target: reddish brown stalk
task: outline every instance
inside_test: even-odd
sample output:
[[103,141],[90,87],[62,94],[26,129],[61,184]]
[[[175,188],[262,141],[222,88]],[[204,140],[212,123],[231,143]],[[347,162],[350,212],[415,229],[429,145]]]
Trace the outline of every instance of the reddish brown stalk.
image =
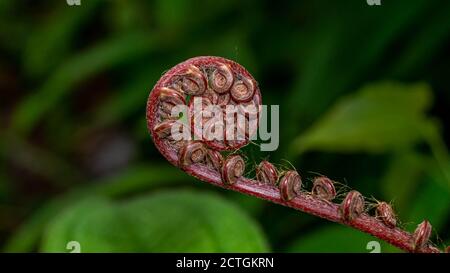
[[[257,83],[246,69],[234,62],[220,57],[197,57],[179,64],[167,72],[157,83],[150,94],[147,105],[147,124],[156,146],[169,162],[202,181],[224,188],[250,195],[282,205],[363,231],[408,252],[434,253],[438,251],[428,240],[431,229],[431,225],[427,222],[420,225],[414,234],[409,233],[395,226],[395,218],[386,223],[386,216],[395,217],[390,207],[384,208],[383,213],[376,216],[372,216],[365,212],[363,199],[357,191],[351,191],[341,204],[333,203],[335,192],[332,181],[324,177],[315,181],[315,189],[311,192],[299,191],[302,184],[300,176],[294,171],[286,171],[277,182],[279,172],[268,162],[258,165],[259,174],[270,174],[271,179],[261,179],[266,181],[258,181],[243,177],[244,169],[242,158],[235,154],[222,158],[221,151],[236,150],[248,143],[248,139],[237,141],[232,140],[196,141],[175,141],[167,133],[173,122],[168,114],[174,101],[182,102],[189,96],[200,96],[208,98],[214,104],[223,106],[220,97],[227,97],[228,103],[240,106],[250,101],[257,105],[261,105],[261,95]],[[386,202],[382,206],[389,206]]]
[[[285,206],[338,223],[352,227],[364,232],[372,235],[397,247],[408,252],[416,252],[414,247],[412,234],[405,231],[399,228],[390,228],[376,218],[365,213],[351,221],[345,221],[341,218],[340,209],[340,205],[316,198],[308,193],[301,193],[293,199],[289,201],[283,201],[280,195],[278,188],[271,187],[270,185],[261,183],[260,182],[242,177],[234,185],[227,185],[223,184],[221,178],[218,174],[206,169],[199,165],[195,166],[193,165],[185,172],[201,180],[217,186],[250,195]],[[436,249],[429,244],[416,251],[423,253],[434,253]]]

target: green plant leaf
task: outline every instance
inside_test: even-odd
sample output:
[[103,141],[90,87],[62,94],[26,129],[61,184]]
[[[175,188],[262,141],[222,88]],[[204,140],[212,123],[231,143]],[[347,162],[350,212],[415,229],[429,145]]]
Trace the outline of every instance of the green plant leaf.
[[376,241],[380,243],[380,249],[381,253],[388,252],[397,252],[399,251],[388,244],[372,236],[348,227],[337,225],[330,226],[316,230],[299,238],[292,243],[287,249],[288,252],[304,252],[327,253],[370,253],[372,249],[367,249],[367,244],[371,241]]
[[450,215],[450,191],[446,184],[441,182],[447,180],[438,170],[434,173],[430,174],[420,186],[420,189],[415,199],[411,201],[411,207],[408,220],[414,224],[411,231],[415,230],[416,225],[426,219],[431,223],[435,231],[439,232],[444,228],[448,220],[448,215]]
[[81,251],[84,251],[85,243],[89,242],[89,246],[111,249],[112,251],[116,250],[107,242],[112,242],[123,251],[131,250],[127,244],[131,244],[132,239],[129,233],[125,232],[120,232],[121,221],[117,217],[112,204],[106,199],[94,197],[83,199],[59,215],[55,219],[51,224],[47,234],[45,235],[43,247],[44,251],[57,252],[67,252],[66,247],[67,243],[74,240],[82,243]]
[[82,186],[47,202],[42,206],[30,217],[26,220],[7,242],[4,248],[5,252],[27,252],[33,250],[41,237],[46,226],[57,214],[78,200],[86,198],[86,196],[94,195],[102,197],[118,198],[126,196],[134,193],[147,191],[159,186],[170,186],[181,181],[190,182],[196,180],[190,176],[186,176],[184,172],[166,164],[160,165],[154,164],[144,164],[132,166],[115,176],[89,182],[86,186]]
[[144,196],[132,200],[113,203],[103,199],[89,199],[79,202],[56,217],[48,227],[41,249],[45,252],[64,252],[67,242],[76,240],[80,243],[82,252],[228,252],[263,252],[268,251],[267,243],[262,233],[255,223],[232,204],[212,194],[187,191],[173,191]]
[[388,168],[380,182],[380,186],[383,194],[383,199],[386,200],[392,201],[396,212],[400,215],[404,215],[410,209],[409,205],[415,194],[419,183],[426,171],[427,165],[431,159],[430,158],[409,150],[393,154]]
[[316,150],[340,152],[352,152],[359,151],[376,153],[404,149],[424,139],[427,131],[434,130],[434,122],[426,117],[425,112],[431,104],[431,92],[427,84],[416,84],[380,83],[367,86],[355,94],[343,98],[333,107],[313,126],[294,141],[293,146],[297,154],[310,150]]

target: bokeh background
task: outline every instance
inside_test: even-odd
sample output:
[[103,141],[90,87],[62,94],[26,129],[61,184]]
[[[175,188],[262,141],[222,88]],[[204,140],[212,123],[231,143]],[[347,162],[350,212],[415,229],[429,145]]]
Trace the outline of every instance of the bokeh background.
[[[280,146],[276,152],[260,153],[256,147],[248,147],[249,169],[264,158],[285,167],[293,166],[301,172],[308,186],[316,173],[321,173],[363,193],[370,200],[386,200],[393,203],[403,227],[410,231],[424,219],[430,220],[434,228],[433,239],[439,247],[450,243],[450,163],[447,148],[449,144],[450,72],[450,1],[427,0],[383,1],[381,6],[369,6],[365,0],[343,1],[266,1],[135,0],[121,1],[81,0],[81,6],[70,6],[64,1],[25,1],[1,0],[0,6],[0,248],[6,252],[71,251],[65,248],[70,241],[80,241],[82,251],[125,252],[370,252],[365,247],[373,238],[360,232],[280,206],[211,186],[195,180],[169,164],[156,150],[146,130],[145,109],[148,93],[165,70],[188,58],[201,55],[218,55],[237,61],[249,70],[259,82],[265,104],[280,104]],[[381,252],[399,251],[381,242]]]

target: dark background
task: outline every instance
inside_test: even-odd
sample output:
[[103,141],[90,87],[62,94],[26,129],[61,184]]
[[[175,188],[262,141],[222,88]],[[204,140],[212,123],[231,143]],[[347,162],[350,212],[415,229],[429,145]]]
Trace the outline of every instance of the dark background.
[[[433,240],[439,247],[450,243],[450,162],[447,149],[449,137],[450,77],[450,2],[433,0],[383,1],[381,6],[369,6],[365,0],[343,1],[201,1],[197,0],[123,1],[81,0],[81,6],[70,6],[64,1],[24,1],[2,0],[0,6],[0,244],[2,251],[15,252],[53,251],[68,252],[65,245],[70,241],[79,241],[82,251],[124,252],[370,252],[365,247],[373,238],[360,232],[273,204],[213,187],[195,180],[169,164],[157,151],[146,130],[145,109],[148,93],[164,71],[192,56],[216,55],[235,60],[248,69],[259,82],[265,104],[280,104],[280,146],[276,152],[260,153],[256,147],[247,147],[250,169],[264,157],[284,167],[293,166],[301,172],[307,188],[316,171],[365,194],[369,206],[378,199],[392,202],[403,228],[411,231],[425,218],[434,226]],[[382,242],[381,252],[399,251]]]

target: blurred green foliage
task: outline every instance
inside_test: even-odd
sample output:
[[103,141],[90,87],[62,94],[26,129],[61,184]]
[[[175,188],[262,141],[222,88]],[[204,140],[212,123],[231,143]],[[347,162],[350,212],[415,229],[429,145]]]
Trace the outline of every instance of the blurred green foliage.
[[358,151],[369,152],[382,152],[405,149],[430,135],[427,131],[434,130],[433,123],[428,120],[424,113],[430,105],[430,89],[422,85],[404,86],[396,84],[385,83],[367,87],[347,97],[342,98],[319,119],[312,128],[303,133],[294,144],[300,154],[309,150],[321,150],[339,152],[354,152]]
[[[218,55],[235,60],[247,68],[260,83],[264,104],[279,104],[282,112],[280,117],[281,139],[279,150],[269,154],[261,153],[253,144],[246,148],[250,169],[264,157],[287,167],[291,164],[307,178],[319,172],[359,190],[366,196],[392,202],[403,227],[410,231],[426,217],[434,226],[434,241],[441,245],[450,243],[450,162],[447,149],[449,144],[450,68],[450,1],[440,0],[382,1],[382,6],[368,6],[365,0],[333,1],[269,1],[97,0],[81,1],[81,6],[69,6],[63,1],[24,1],[2,0],[0,7],[0,245],[5,252],[47,251],[68,252],[65,245],[70,241],[80,241],[82,251],[247,252],[369,252],[365,245],[374,238],[357,231],[259,200],[200,183],[169,164],[155,149],[146,130],[145,109],[148,92],[165,70],[190,57],[202,55]],[[397,252],[394,248],[382,243],[381,252]]]
[[73,240],[78,241],[83,248],[83,252],[109,251],[122,252],[153,252],[157,251],[166,252],[228,252],[235,251],[238,247],[241,252],[263,252],[268,250],[266,242],[261,232],[253,222],[234,205],[210,194],[191,192],[172,191],[165,193],[158,193],[151,196],[144,196],[117,204],[112,204],[106,200],[100,199],[90,199],[84,200],[69,208],[50,224],[45,235],[43,245],[43,251],[58,252],[64,252],[66,242]]

